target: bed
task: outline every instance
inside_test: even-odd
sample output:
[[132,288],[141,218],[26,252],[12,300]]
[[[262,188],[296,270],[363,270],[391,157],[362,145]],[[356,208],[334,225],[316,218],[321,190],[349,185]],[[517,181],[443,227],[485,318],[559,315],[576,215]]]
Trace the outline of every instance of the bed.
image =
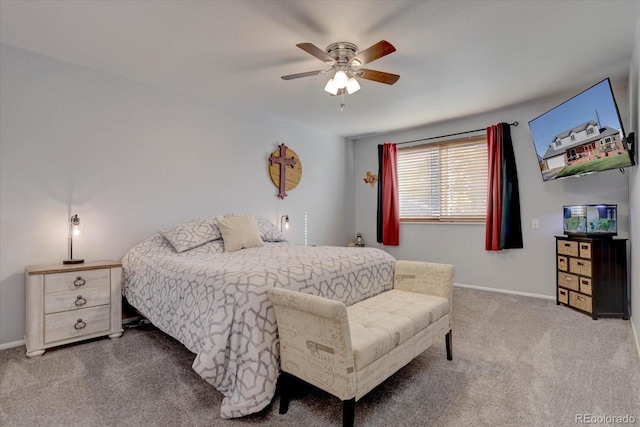
[[267,406],[274,397],[279,368],[278,338],[274,312],[267,296],[267,288],[280,287],[339,300],[349,305],[392,288],[395,259],[384,251],[375,248],[315,246],[297,245],[284,241],[284,237],[272,223],[260,217],[243,216],[250,224],[248,234],[258,233],[259,237],[239,249],[233,248],[236,239],[221,225],[226,219],[237,215],[200,218],[161,230],[128,251],[122,260],[124,276],[123,294],[129,303],[161,330],[179,341],[196,356],[192,368],[224,395],[219,415],[223,418],[235,418],[258,412]]

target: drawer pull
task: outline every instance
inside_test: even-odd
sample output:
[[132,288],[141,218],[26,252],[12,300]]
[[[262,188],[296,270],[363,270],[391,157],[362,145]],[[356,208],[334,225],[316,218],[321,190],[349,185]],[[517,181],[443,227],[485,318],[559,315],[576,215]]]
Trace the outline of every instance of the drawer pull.
[[74,325],[74,327],[76,330],[80,330],[86,327],[86,323],[80,318],[81,319],[77,319],[77,321]]
[[75,301],[75,305],[79,307],[85,305],[87,302],[87,300],[80,295],[78,295]]
[[564,243],[565,248],[566,247],[570,247],[571,245],[568,243]]
[[73,281],[74,286],[79,287],[85,285],[86,281],[79,276]]
[[565,280],[570,281],[572,280],[572,277],[568,276],[565,276]]
[[580,296],[577,296],[577,299],[580,301],[584,301],[584,298]]
[[577,262],[577,265],[582,266],[584,266],[584,263],[580,262]]
[[587,250],[589,246],[587,245],[582,245],[581,248],[586,250],[586,248]]

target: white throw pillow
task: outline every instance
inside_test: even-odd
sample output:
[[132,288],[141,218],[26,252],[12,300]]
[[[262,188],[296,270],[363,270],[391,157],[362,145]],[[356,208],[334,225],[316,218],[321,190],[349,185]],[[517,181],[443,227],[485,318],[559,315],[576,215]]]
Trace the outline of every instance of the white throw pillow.
[[255,218],[252,216],[228,216],[230,217],[217,218],[216,223],[222,234],[225,252],[231,252],[246,248],[259,247],[264,245],[263,241],[257,229]]

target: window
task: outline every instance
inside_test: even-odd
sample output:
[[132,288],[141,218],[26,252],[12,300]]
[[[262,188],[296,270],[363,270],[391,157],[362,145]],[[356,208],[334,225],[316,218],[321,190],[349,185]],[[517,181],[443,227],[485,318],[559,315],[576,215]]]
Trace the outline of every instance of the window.
[[400,216],[401,222],[428,222],[432,221],[451,222],[461,221],[470,222],[484,222],[486,214],[488,168],[486,135],[478,138],[433,143],[406,148],[398,147],[398,177]]
[[586,135],[590,135],[594,134],[594,129],[592,128],[587,128],[586,131]]

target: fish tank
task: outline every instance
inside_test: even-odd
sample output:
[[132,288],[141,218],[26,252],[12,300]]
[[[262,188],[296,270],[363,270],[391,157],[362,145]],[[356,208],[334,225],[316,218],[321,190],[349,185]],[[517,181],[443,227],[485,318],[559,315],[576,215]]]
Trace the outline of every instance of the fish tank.
[[617,235],[617,205],[609,204],[594,204],[592,205],[573,205],[563,206],[563,231],[565,235],[572,236],[597,237],[611,237]]

